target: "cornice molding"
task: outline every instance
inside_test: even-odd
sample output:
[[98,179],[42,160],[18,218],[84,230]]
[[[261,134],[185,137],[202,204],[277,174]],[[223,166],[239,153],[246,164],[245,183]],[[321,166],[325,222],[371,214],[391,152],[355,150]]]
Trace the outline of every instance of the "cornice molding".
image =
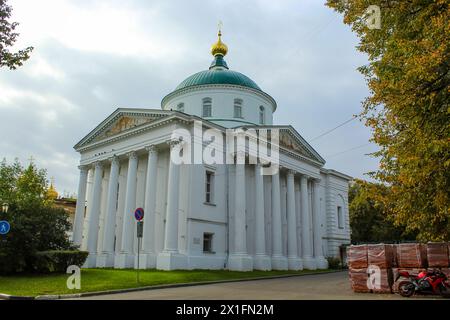
[[193,92],[204,90],[215,89],[232,89],[244,92],[252,93],[257,95],[264,99],[268,100],[273,106],[273,113],[277,108],[277,104],[274,98],[269,95],[263,91],[251,88],[241,86],[237,85],[225,84],[206,84],[204,85],[198,85],[176,90],[170,93],[163,98],[161,102],[161,108],[164,108],[168,101],[172,99],[188,93]]

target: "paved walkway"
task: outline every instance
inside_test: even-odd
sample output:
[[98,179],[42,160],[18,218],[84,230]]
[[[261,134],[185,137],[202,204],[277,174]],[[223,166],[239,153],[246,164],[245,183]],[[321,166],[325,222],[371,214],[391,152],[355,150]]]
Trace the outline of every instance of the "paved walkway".
[[364,300],[371,299],[379,300],[390,299],[405,299],[397,294],[372,294],[356,293],[352,292],[348,278],[348,271],[335,273],[321,274],[295,277],[249,281],[224,283],[185,287],[152,290],[88,297],[82,299],[90,299],[125,300],[131,299],[138,300],[165,299],[184,300],[188,299],[199,300],[224,299],[224,300],[269,299],[292,300],[310,299],[317,300],[329,299],[350,300],[360,299]]

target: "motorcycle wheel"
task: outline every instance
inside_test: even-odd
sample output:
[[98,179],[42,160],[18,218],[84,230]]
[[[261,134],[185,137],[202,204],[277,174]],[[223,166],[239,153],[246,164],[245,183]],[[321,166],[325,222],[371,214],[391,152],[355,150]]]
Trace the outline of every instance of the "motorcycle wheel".
[[445,298],[450,298],[450,290],[447,286],[443,285],[440,285],[439,288],[440,295]]
[[413,284],[409,281],[403,281],[399,283],[398,288],[399,294],[404,297],[410,297],[414,294],[415,288]]

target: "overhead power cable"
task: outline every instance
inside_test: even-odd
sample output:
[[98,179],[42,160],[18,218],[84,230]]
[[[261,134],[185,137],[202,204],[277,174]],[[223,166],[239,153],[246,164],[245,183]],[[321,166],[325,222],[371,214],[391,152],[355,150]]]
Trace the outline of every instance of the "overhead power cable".
[[354,116],[350,119],[349,119],[346,121],[331,129],[310,140],[310,142],[314,141],[328,134],[352,121],[356,119],[356,116]]
[[326,158],[329,158],[343,154],[351,151],[365,147],[369,145],[371,145],[371,143],[365,143],[367,144],[360,145],[346,150],[342,151],[341,152],[326,156]]

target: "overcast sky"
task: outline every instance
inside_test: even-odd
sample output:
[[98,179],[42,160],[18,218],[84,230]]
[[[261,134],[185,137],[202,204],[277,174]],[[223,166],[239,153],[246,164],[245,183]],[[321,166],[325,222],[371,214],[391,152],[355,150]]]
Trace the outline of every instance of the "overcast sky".
[[[275,124],[290,124],[308,141],[349,119],[361,110],[361,102],[368,94],[364,79],[357,71],[357,67],[367,63],[366,57],[355,50],[358,40],[339,15],[324,5],[324,0],[278,1],[225,1],[63,0],[8,0],[13,7],[13,21],[19,21],[20,37],[16,47],[35,46],[31,59],[17,71],[0,70],[0,157],[12,161],[17,156],[25,165],[32,155],[38,166],[47,168],[49,177],[54,177],[58,192],[75,192],[77,188],[79,156],[72,147],[118,107],[160,108],[161,99],[189,75],[208,68],[213,58],[209,52],[211,44],[216,41],[217,24],[220,19],[223,23],[223,41],[230,47],[226,60],[230,68],[246,74],[277,101],[278,105],[274,118]],[[376,150],[376,146],[368,143],[370,132],[358,119],[310,143],[327,161],[325,166],[362,179],[365,173],[376,169],[379,162],[366,154]]]

